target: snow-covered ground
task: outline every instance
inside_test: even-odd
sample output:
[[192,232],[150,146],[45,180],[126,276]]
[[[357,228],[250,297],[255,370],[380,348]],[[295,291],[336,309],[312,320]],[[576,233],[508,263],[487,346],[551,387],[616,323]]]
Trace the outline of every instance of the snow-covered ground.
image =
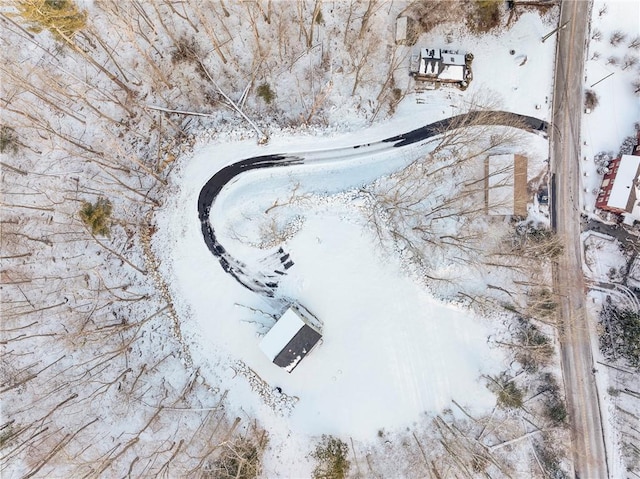
[[[290,374],[269,362],[257,345],[282,309],[282,303],[263,298],[241,287],[220,266],[204,245],[195,206],[201,185],[224,165],[259,154],[311,151],[360,144],[407,131],[466,110],[470,101],[481,101],[497,108],[549,119],[554,43],[533,42],[550,29],[536,14],[526,13],[508,32],[479,38],[460,31],[454,47],[474,53],[474,81],[466,92],[446,88],[408,96],[391,120],[351,135],[339,132],[342,126],[304,134],[273,131],[270,145],[259,147],[251,140],[229,142],[223,135],[202,142],[192,156],[182,158],[172,177],[174,194],[157,216],[156,249],[163,255],[163,274],[172,279],[170,288],[196,363],[204,365],[208,381],[228,391],[229,413],[259,417],[271,434],[271,452],[265,460],[268,472],[284,477],[303,473],[310,438],[327,433],[363,441],[373,440],[378,430],[394,431],[411,426],[425,413],[434,415],[451,406],[453,399],[471,412],[487,413],[496,402],[481,375],[496,375],[507,367],[504,352],[488,340],[503,324],[483,318],[466,307],[437,300],[402,267],[400,258],[380,249],[359,211],[360,205],[338,192],[362,186],[409,163],[417,157],[411,153],[366,159],[318,161],[310,165],[251,172],[235,179],[216,202],[211,215],[224,244],[241,259],[254,261],[263,253],[255,247],[264,210],[273,206],[294,226],[285,248],[296,264],[280,282],[279,294],[305,305],[324,322],[322,343]],[[522,148],[530,151],[529,179],[540,178],[545,168],[546,140],[531,136]],[[417,45],[438,41],[444,33],[436,30]],[[256,392],[255,377],[245,367],[260,377],[269,391]],[[304,200],[287,205],[287,197],[293,191]],[[275,387],[281,388],[283,400],[278,403]]]
[[546,22],[535,12],[525,12],[520,15],[518,19],[506,33],[503,29],[480,36],[470,34],[464,27],[447,25],[443,25],[423,36],[417,45],[441,46],[443,38],[450,36],[454,40],[446,47],[472,53],[474,57],[472,65],[473,79],[463,97],[481,95],[491,99],[511,111],[548,120],[551,110],[551,94],[553,82],[553,58],[555,54],[555,41],[540,42],[541,38],[553,28],[552,15]]
[[[239,177],[216,202],[213,221],[231,250],[245,261],[257,261],[265,251],[255,245],[270,234],[261,211],[275,207],[278,219],[292,226],[283,241],[296,263],[279,287],[283,295],[307,305],[325,322],[323,343],[290,375],[272,365],[257,345],[284,305],[245,290],[223,271],[202,242],[195,201],[201,185],[224,165],[254,154],[303,151],[355,144],[409,130],[458,113],[475,103],[549,119],[554,42],[537,40],[553,28],[555,7],[544,21],[529,11],[510,26],[479,36],[445,25],[420,38],[416,46],[448,47],[474,53],[474,80],[466,92],[448,88],[407,95],[393,118],[363,131],[370,121],[384,119],[391,94],[414,86],[404,63],[396,72],[393,85],[385,81],[391,58],[400,59],[412,49],[393,45],[395,18],[409,3],[380,1],[364,29],[366,2],[321,2],[324,20],[314,17],[313,2],[300,2],[295,10],[285,2],[228,2],[86,2],[87,26],[67,49],[46,30],[35,34],[8,3],[4,35],[7,93],[22,152],[3,160],[3,176],[20,202],[9,206],[13,239],[7,271],[17,275],[2,293],[21,305],[7,330],[30,332],[7,338],[19,346],[9,352],[12,389],[3,399],[3,410],[14,422],[1,435],[26,446],[12,457],[2,474],[80,477],[93,474],[191,476],[209,471],[225,446],[230,450],[253,425],[266,428],[270,439],[263,477],[309,477],[313,466],[308,454],[322,432],[354,439],[353,454],[379,465],[382,477],[400,476],[412,446],[417,455],[432,434],[427,452],[446,455],[430,421],[436,415],[475,424],[482,455],[494,444],[521,477],[538,468],[526,442],[510,443],[538,435],[522,418],[533,418],[534,400],[516,414],[497,408],[485,376],[505,372],[529,399],[540,398],[538,387],[496,342],[510,339],[514,314],[484,316],[482,312],[526,304],[526,284],[513,293],[499,285],[507,276],[444,254],[432,260],[449,282],[438,290],[405,265],[397,251],[380,246],[364,223],[362,198],[352,191],[415,160],[412,154],[347,161],[260,172]],[[93,240],[78,217],[80,205],[103,194],[113,200],[112,237]],[[243,130],[203,71],[205,66],[226,93],[272,135],[269,146],[257,147],[253,130]],[[544,179],[547,141],[532,135],[517,146],[529,156],[528,178],[534,190]],[[473,226],[495,248],[514,227],[508,219],[479,219]],[[149,105],[209,113],[205,118],[162,113]],[[54,368],[30,359],[41,351],[40,359],[65,358]],[[255,90],[265,84],[275,91],[271,104]],[[463,283],[474,283],[467,302],[456,296]],[[286,200],[299,183],[302,201],[287,206]],[[163,204],[151,225],[145,224],[155,204]],[[447,178],[438,187],[457,191]],[[59,390],[73,395],[59,404]],[[152,235],[155,256],[145,248]],[[291,24],[307,31],[292,35]],[[188,49],[202,56],[197,63]]]
[[[597,95],[598,105],[582,117],[582,199],[583,211],[588,215],[596,218],[595,201],[602,182],[602,173],[597,172],[599,165],[594,162],[594,156],[600,152],[610,153],[612,158],[617,157],[624,138],[637,135],[634,127],[640,120],[640,102],[633,85],[640,75],[640,50],[630,46],[640,38],[640,2],[627,0],[595,0],[593,4],[584,85],[585,90],[591,90]],[[636,388],[632,384],[633,374],[601,365],[596,376],[605,423],[606,439],[612,477],[622,477],[630,463],[624,465],[621,455],[625,438],[629,416],[624,412],[634,408],[631,397],[625,394],[610,394],[618,388],[627,387]],[[611,283],[620,283],[627,268],[628,259],[619,242],[611,237],[588,232],[583,234],[585,275],[594,282]],[[595,285],[589,294],[589,313],[595,326],[608,297],[616,304],[634,309],[639,301],[634,298],[634,293],[621,284],[612,284],[610,289]],[[605,362],[595,343],[594,356],[597,361]],[[617,43],[611,40],[618,31],[622,39]]]
[[[182,474],[193,467],[204,471],[216,443],[234,433],[233,417],[243,418],[239,431],[257,424],[269,431],[264,477],[310,477],[313,463],[308,454],[323,432],[351,440],[352,455],[379,465],[381,477],[401,476],[408,450],[432,434],[429,454],[441,446],[428,421],[439,416],[475,422],[460,410],[480,418],[474,444],[510,455],[515,477],[528,477],[532,470],[547,475],[528,441],[538,434],[531,425],[547,418],[533,415],[541,374],[559,372],[549,363],[533,380],[502,344],[513,341],[515,313],[494,314],[497,308],[526,311],[528,293],[549,283],[548,275],[481,265],[439,251],[429,258],[433,273],[449,281],[434,284],[408,265],[405,256],[372,234],[360,188],[380,185],[425,151],[333,161],[328,154],[302,166],[253,172],[239,177],[221,195],[211,216],[226,248],[258,268],[273,246],[284,245],[296,264],[280,282],[278,299],[270,300],[246,290],[225,273],[203,243],[195,202],[203,183],[226,164],[258,154],[320,150],[365,143],[460,113],[477,104],[550,120],[555,36],[543,43],[539,40],[554,28],[558,9],[552,6],[544,19],[523,7],[510,25],[476,36],[461,26],[461,17],[422,36],[413,48],[393,45],[395,17],[413,2],[378,2],[364,29],[366,2],[320,2],[323,20],[314,16],[314,2],[299,2],[297,11],[284,2],[86,2],[88,28],[74,38],[80,50],[65,47],[48,32],[32,33],[10,4],[5,5],[3,88],[8,100],[3,124],[14,126],[22,150],[2,156],[6,219],[3,224],[6,317],[8,392],[3,395],[3,438],[21,444],[1,473],[82,476],[100,467],[104,474]],[[590,214],[600,180],[592,159],[598,151],[616,151],[640,117],[640,107],[630,85],[638,76],[637,50],[629,46],[638,34],[639,2],[595,0],[584,85],[597,93],[600,103],[582,122],[583,207]],[[291,375],[276,367],[259,351],[259,342],[288,300],[300,301],[324,322],[323,341]],[[416,92],[406,69],[410,53],[421,47],[448,48],[473,53],[473,80],[466,91],[450,88]],[[585,271],[594,282],[618,281],[625,254],[615,240],[586,234]],[[609,384],[621,389],[630,384],[628,372],[602,366],[597,374],[605,412],[623,425],[638,400],[627,394],[604,394]],[[81,204],[103,195],[113,200],[112,237],[95,244],[77,215]],[[486,383],[504,370],[525,393],[528,408],[513,413],[499,409]],[[184,45],[194,49],[219,84],[272,138],[268,146],[255,145],[255,134],[225,104]],[[527,155],[530,193],[546,180],[547,139],[526,135],[515,150]],[[487,249],[506,246],[514,226],[508,219],[477,217],[471,225]],[[595,318],[609,295],[632,304],[628,291],[619,286],[590,293],[590,309]],[[149,105],[210,113],[208,117],[188,117],[147,109]],[[391,119],[385,117],[396,89],[406,96]],[[548,223],[535,201],[529,205],[529,221]],[[142,234],[152,237],[156,259],[137,244]],[[259,85],[270,86],[276,98],[270,103],[255,91]],[[621,477],[625,468],[612,452],[612,475]],[[148,232],[145,213],[162,203]],[[456,192],[455,181],[446,177],[438,187]],[[615,430],[606,430],[609,450],[615,450]],[[609,41],[617,29],[626,37],[615,46]],[[546,422],[540,427],[557,434],[562,426]],[[515,278],[520,286],[506,289],[502,284]],[[59,404],[59,390],[74,394]],[[129,332],[135,347],[123,347]],[[162,279],[154,274],[159,261]]]
[[[602,181],[602,174],[597,173],[598,166],[593,161],[595,155],[600,152],[612,152],[615,159],[626,136],[635,136],[634,125],[640,121],[640,100],[632,84],[640,75],[640,47],[632,48],[628,46],[640,37],[640,3],[632,0],[595,0],[593,4],[589,44],[586,61],[585,82],[585,90],[592,90],[598,96],[598,104],[590,113],[583,115],[582,134],[583,204],[585,213],[593,213],[598,190]],[[612,36],[619,31],[624,37],[618,44],[612,44]]]
[[623,279],[626,269],[626,265],[628,260],[621,251],[619,242],[614,238],[591,231],[588,231],[582,234],[582,239],[584,247],[584,260],[583,264],[585,275],[590,279],[596,282],[611,283],[620,283]]
[[[192,308],[191,317],[200,324],[205,342],[210,341],[212,352],[224,347],[232,357],[241,359],[271,385],[301,399],[291,418],[292,427],[308,434],[337,433],[362,438],[373,435],[379,428],[407,425],[423,411],[437,411],[447,407],[452,397],[465,398],[469,390],[477,390],[472,407],[491,407],[492,397],[477,380],[480,373],[496,373],[500,370],[499,353],[488,349],[486,325],[467,311],[437,302],[401,271],[397,260],[381,258],[373,242],[348,206],[331,205],[311,209],[302,230],[286,244],[286,249],[295,260],[295,265],[281,283],[280,294],[297,300],[311,310],[324,322],[323,343],[291,374],[270,363],[258,348],[259,334],[264,334],[274,320],[241,306],[274,312],[274,305],[244,289],[225,274],[206,248],[191,243],[191,238],[202,243],[196,216],[174,217],[169,228],[184,232],[178,249],[171,273],[178,285],[177,296]],[[246,408],[251,399],[245,397],[242,402]]]

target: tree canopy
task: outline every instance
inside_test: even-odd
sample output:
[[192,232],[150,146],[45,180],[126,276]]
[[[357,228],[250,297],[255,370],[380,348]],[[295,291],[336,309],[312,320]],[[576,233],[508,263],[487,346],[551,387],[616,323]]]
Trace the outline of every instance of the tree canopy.
[[112,207],[111,203],[107,198],[99,197],[95,203],[83,202],[79,215],[81,219],[90,230],[93,235],[104,236],[110,236],[110,218],[112,211]]

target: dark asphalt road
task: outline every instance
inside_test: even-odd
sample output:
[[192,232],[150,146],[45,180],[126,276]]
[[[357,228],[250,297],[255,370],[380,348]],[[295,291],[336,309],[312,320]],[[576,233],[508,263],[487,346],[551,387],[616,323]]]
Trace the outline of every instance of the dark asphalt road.
[[638,237],[628,232],[621,226],[607,224],[591,219],[582,224],[582,231],[588,231],[590,230],[606,234],[615,238],[620,241],[623,245],[632,244],[637,244],[639,240]]

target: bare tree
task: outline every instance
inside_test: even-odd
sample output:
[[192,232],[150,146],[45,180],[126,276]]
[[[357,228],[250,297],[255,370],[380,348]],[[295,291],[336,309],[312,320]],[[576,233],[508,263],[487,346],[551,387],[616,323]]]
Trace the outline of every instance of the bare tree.
[[585,101],[584,99],[585,108],[592,109],[590,110],[596,109],[594,108],[598,106],[599,100],[598,96],[594,90],[589,89],[585,91]]
[[[481,262],[487,250],[486,238],[472,227],[478,219],[486,216],[484,183],[487,179],[483,165],[485,156],[509,146],[513,147],[521,134],[516,128],[502,127],[498,128],[490,126],[501,121],[501,114],[480,110],[476,116],[460,116],[432,140],[432,152],[411,163],[406,167],[362,190],[370,200],[369,220],[375,234],[382,243],[390,241],[421,268],[422,273],[433,279],[428,272],[432,265],[432,260],[445,253],[452,261],[467,264]],[[448,179],[452,177],[458,179],[453,187]]]
[[617,30],[612,33],[610,37],[609,42],[613,47],[617,46],[621,43],[626,39],[626,34],[619,30]]
[[625,70],[638,64],[639,59],[637,55],[632,55],[626,54],[623,59],[622,70]]

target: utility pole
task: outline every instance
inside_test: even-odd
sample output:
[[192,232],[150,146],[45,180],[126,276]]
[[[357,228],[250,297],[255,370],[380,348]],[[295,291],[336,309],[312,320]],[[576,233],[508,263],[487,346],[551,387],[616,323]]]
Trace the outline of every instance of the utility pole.
[[542,37],[542,43],[543,43],[550,37],[555,33],[560,30],[566,28],[566,27],[571,20],[567,20],[567,21],[558,27],[553,30],[549,33]]

